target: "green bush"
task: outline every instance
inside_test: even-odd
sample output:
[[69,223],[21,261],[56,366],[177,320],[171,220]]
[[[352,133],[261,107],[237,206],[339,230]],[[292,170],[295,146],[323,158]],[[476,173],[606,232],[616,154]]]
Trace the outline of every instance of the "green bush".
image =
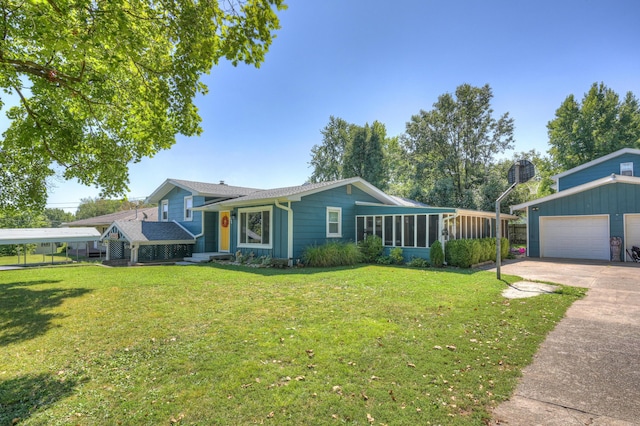
[[321,246],[310,246],[304,249],[302,258],[305,265],[313,267],[329,267],[351,265],[355,265],[361,261],[361,254],[358,246],[354,243],[331,242]]
[[430,253],[430,262],[432,266],[437,267],[442,267],[444,263],[444,255],[442,245],[439,241],[435,241],[431,246]]
[[384,249],[383,247],[382,240],[379,236],[375,235],[368,235],[365,239],[360,241],[358,245],[362,255],[362,261],[366,263],[372,263],[376,262],[378,258],[382,255]]
[[376,259],[376,263],[378,264],[385,265],[390,265],[392,264],[392,260],[390,256],[381,256]]
[[421,268],[425,268],[430,266],[428,261],[425,259],[417,257],[413,257],[408,263],[408,266],[412,267]]
[[[448,241],[446,245],[445,255],[447,263],[452,266],[457,266],[463,268],[468,268],[473,265],[487,261],[496,261],[496,242],[495,238],[485,238],[483,239],[465,239]],[[501,258],[504,259],[509,255],[509,243],[507,238],[501,238]]]
[[400,247],[396,247],[392,249],[391,249],[389,257],[391,258],[391,263],[393,264],[400,265],[404,264],[404,260],[403,251]]

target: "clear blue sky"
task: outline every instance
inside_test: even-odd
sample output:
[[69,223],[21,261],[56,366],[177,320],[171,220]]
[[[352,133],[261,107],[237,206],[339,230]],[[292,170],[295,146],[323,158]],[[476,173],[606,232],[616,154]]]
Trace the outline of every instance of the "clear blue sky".
[[[580,99],[594,82],[602,82],[622,96],[629,90],[640,98],[640,2],[636,0],[397,0],[290,0],[289,9],[280,13],[281,27],[261,69],[222,63],[204,78],[210,93],[196,101],[203,119],[203,134],[196,138],[179,138],[174,148],[131,166],[130,198],[146,197],[168,177],[209,182],[224,181],[233,185],[267,188],[302,184],[312,172],[308,165],[312,145],[321,143],[320,131],[333,115],[360,125],[378,120],[386,125],[388,136],[401,135],[409,118],[423,109],[429,111],[439,95],[454,91],[459,84],[490,85],[494,91],[493,107],[496,114],[509,112],[515,121],[515,151],[548,151],[546,124],[569,93]],[[97,196],[99,191],[72,183],[56,183],[50,194],[50,207],[74,207],[82,197]]]

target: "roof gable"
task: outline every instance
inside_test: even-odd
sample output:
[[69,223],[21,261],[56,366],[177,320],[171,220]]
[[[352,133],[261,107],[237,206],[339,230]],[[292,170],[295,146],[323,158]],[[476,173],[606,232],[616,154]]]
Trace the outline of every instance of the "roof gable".
[[300,201],[302,197],[329,190],[335,188],[347,185],[353,185],[384,204],[399,205],[398,201],[385,193],[360,177],[354,177],[340,180],[316,183],[308,183],[304,185],[257,191],[245,196],[230,200],[222,201],[215,204],[193,209],[196,210],[215,210],[221,207],[230,207],[254,205],[267,202],[284,201]]
[[624,148],[604,156],[598,158],[553,176],[552,175],[552,179],[556,181],[561,178],[569,175],[589,168],[596,165],[626,154],[634,154],[640,156],[640,149],[628,148]]
[[622,183],[640,185],[640,177],[623,176],[614,174],[612,175],[561,191],[555,193],[548,196],[537,199],[516,205],[510,206],[511,211],[521,210],[530,206],[561,198],[589,190],[590,189],[609,184]]
[[254,188],[248,188],[228,185],[222,182],[218,184],[174,179],[166,179],[147,199],[147,203],[159,203],[173,188],[178,187],[190,193],[195,196],[213,197],[220,198],[235,198],[253,193],[261,190]]

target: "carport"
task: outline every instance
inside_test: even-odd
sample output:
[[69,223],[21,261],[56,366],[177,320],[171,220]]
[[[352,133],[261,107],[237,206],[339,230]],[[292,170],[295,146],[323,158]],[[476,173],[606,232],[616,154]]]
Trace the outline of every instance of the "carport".
[[[83,243],[87,244],[100,240],[100,234],[95,228],[83,227],[78,228],[16,228],[0,229],[0,245],[23,245],[25,254],[26,252],[26,244],[49,243]],[[53,256],[54,252],[52,244],[51,263],[53,263]],[[26,265],[26,254],[24,260],[24,264]]]

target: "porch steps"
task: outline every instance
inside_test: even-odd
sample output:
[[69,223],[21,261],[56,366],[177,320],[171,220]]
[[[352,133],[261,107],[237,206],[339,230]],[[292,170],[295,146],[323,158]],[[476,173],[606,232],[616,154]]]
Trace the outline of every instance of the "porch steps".
[[185,257],[184,260],[185,262],[196,263],[204,263],[208,262],[212,260],[228,260],[232,258],[232,256],[230,253],[214,252],[208,252],[206,253],[193,253],[191,257]]

